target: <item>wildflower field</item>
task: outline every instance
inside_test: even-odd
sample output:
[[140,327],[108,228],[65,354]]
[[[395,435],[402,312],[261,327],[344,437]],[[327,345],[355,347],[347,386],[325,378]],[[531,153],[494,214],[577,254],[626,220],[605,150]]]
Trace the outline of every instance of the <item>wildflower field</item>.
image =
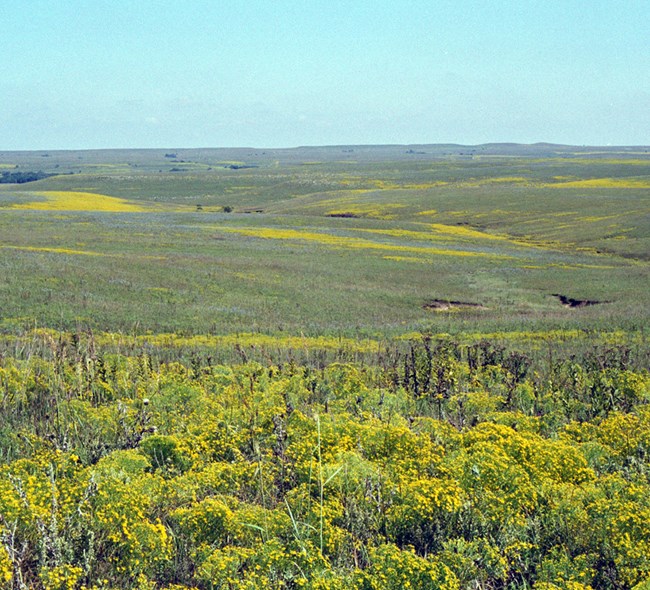
[[0,153],[2,170],[45,173],[43,180],[0,187],[0,589],[354,589],[650,589],[650,293],[650,158],[647,149],[493,145],[489,146],[361,146],[280,150],[136,150]]

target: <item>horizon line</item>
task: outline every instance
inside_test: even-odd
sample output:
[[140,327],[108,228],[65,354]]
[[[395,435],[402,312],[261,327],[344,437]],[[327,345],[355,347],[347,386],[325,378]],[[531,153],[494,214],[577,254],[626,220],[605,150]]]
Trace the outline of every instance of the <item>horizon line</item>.
[[623,149],[634,149],[643,148],[650,149],[650,144],[571,144],[547,142],[543,141],[528,143],[516,142],[496,141],[472,144],[448,142],[432,143],[364,143],[318,144],[310,144],[290,146],[277,146],[273,147],[265,146],[242,145],[236,146],[171,146],[149,147],[103,147],[81,148],[46,148],[24,149],[0,149],[0,153],[58,152],[123,151],[189,150],[290,150],[313,149],[342,148],[377,148],[400,147],[434,147],[471,148],[507,146],[514,147],[582,148]]

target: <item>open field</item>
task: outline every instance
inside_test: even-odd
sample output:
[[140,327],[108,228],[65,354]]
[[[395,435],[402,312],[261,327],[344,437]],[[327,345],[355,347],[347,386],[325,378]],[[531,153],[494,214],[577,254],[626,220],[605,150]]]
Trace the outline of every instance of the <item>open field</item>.
[[503,145],[477,146],[360,146],[279,150],[136,150],[0,153],[0,172],[44,172],[43,180],[0,185],[0,589],[77,590],[264,590],[268,588],[326,590],[648,590],[650,586],[650,343],[650,158],[649,149]]
[[[59,175],[20,185],[0,185],[0,263],[5,279],[0,287],[3,329],[24,325],[69,329],[87,325],[97,329],[227,333],[248,331],[379,336],[422,330],[612,327],[639,328],[647,323],[650,301],[647,286],[650,257],[650,156],[645,148],[580,148],[505,145],[499,146],[415,146],[300,148],[295,150],[150,150],[0,154],[0,164]],[[569,300],[586,302],[584,306],[567,306]]]

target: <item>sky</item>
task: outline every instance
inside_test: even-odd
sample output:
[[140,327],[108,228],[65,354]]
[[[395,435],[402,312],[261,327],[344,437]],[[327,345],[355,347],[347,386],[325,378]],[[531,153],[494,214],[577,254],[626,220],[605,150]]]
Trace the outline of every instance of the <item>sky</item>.
[[579,145],[650,145],[650,0],[238,0],[0,0],[0,150],[193,147],[292,147],[305,145],[545,142]]

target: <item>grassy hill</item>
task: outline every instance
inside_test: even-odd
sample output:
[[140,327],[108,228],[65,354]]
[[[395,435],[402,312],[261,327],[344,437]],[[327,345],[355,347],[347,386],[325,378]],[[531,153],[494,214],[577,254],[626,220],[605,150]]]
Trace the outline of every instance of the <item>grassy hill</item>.
[[39,181],[0,185],[0,587],[57,590],[260,590],[268,588],[327,590],[432,589],[647,590],[650,578],[650,411],[649,341],[650,157],[647,149],[498,144],[483,146],[341,146],[279,150],[231,149],[0,153],[0,171],[43,172]]
[[20,185],[0,184],[0,267],[7,278],[0,292],[4,328],[25,324],[64,328],[86,325],[102,329],[206,332],[262,331],[319,334],[394,334],[426,329],[554,327],[643,326],[650,308],[647,287],[650,241],[650,156],[646,148],[578,148],[565,146],[496,144],[483,146],[346,146],[286,149],[116,150],[75,152],[1,152],[2,170],[40,170],[58,175]]

